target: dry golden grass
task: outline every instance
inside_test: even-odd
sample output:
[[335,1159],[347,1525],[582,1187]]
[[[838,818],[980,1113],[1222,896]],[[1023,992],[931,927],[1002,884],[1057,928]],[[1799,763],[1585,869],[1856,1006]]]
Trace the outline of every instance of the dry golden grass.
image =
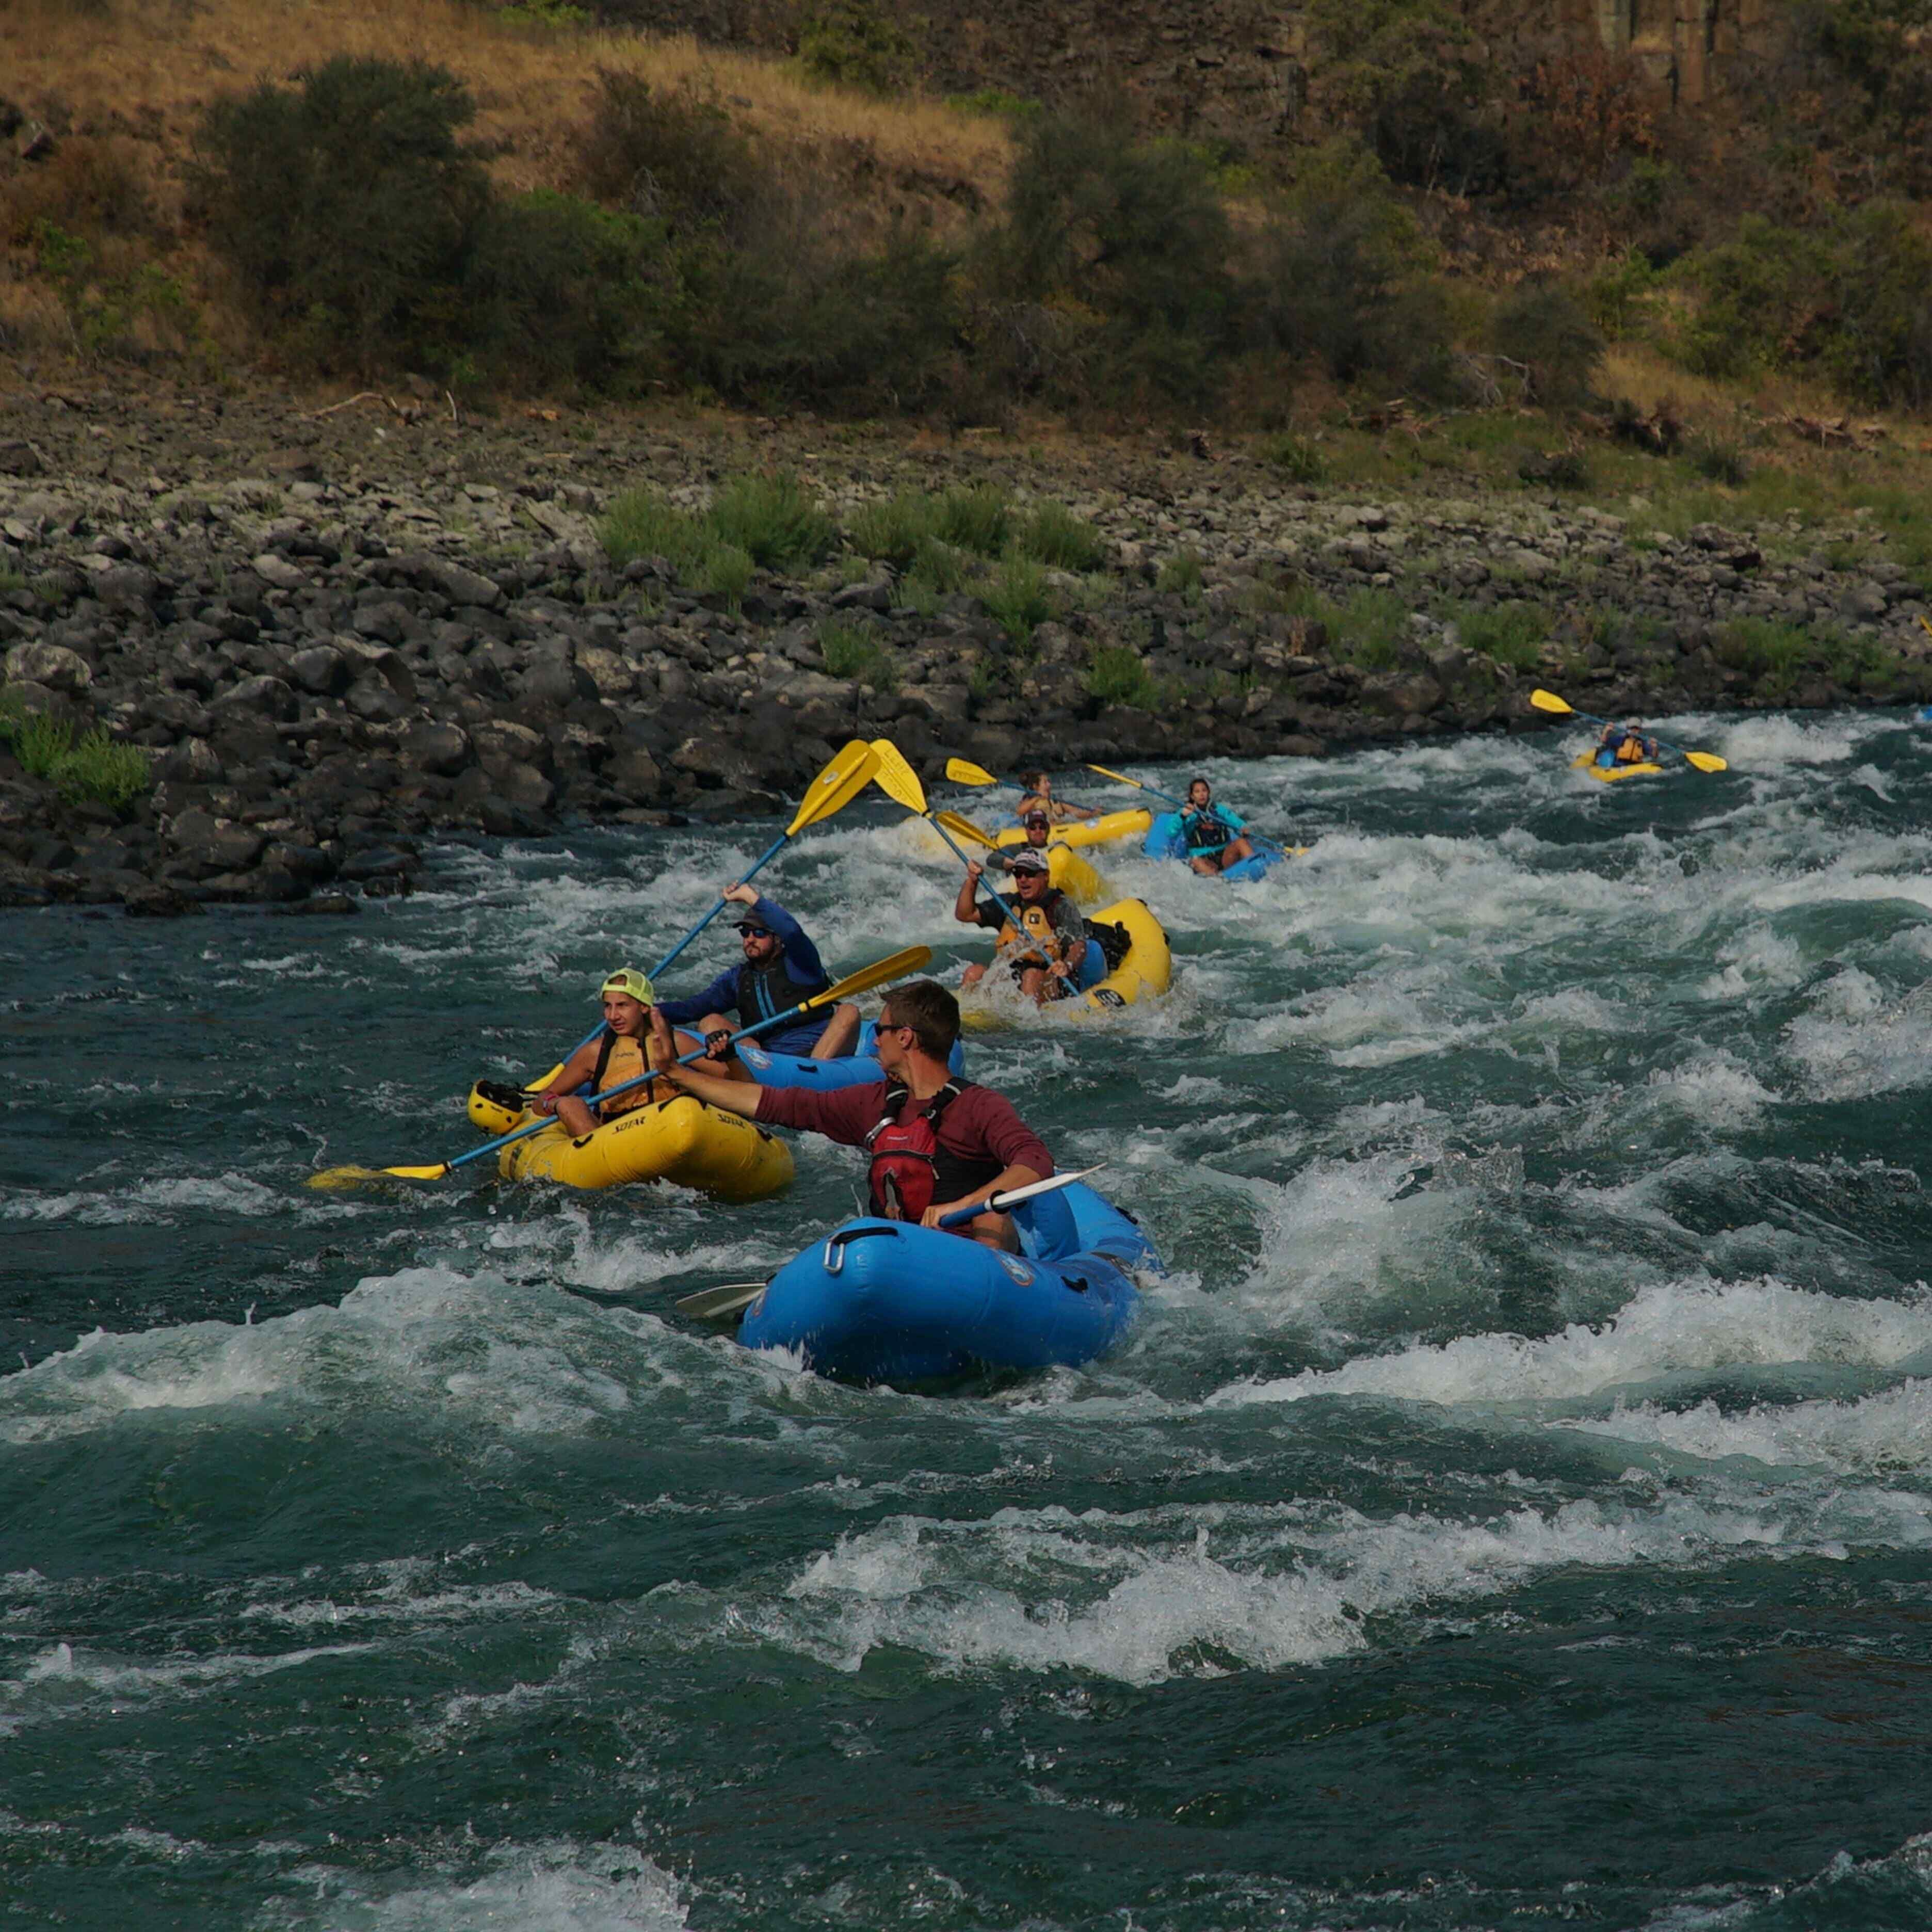
[[746,126],[784,147],[807,150],[929,209],[942,224],[974,197],[990,204],[1001,195],[1011,150],[1003,124],[924,100],[889,100],[808,85],[784,62],[701,46],[690,39],[505,28],[480,7],[452,0],[108,0],[86,8],[70,0],[16,0],[0,8],[0,63],[9,95],[42,116],[64,115],[76,134],[129,133],[160,146],[166,163],[183,152],[199,112],[213,98],[344,53],[431,60],[458,74],[471,88],[479,107],[474,134],[501,149],[492,166],[506,188],[567,185],[573,134],[587,115],[598,68],[633,71],[665,88],[688,82],[710,88]]

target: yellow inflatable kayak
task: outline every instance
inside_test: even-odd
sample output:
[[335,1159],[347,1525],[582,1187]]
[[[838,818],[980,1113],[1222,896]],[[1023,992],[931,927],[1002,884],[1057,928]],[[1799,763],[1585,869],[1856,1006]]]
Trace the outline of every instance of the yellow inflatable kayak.
[[1638,776],[1661,775],[1664,767],[1653,762],[1624,763],[1608,766],[1599,765],[1594,760],[1594,754],[1586,753],[1573,760],[1573,768],[1586,770],[1592,778],[1606,784]]
[[[1144,837],[1152,825],[1152,814],[1144,808],[1111,813],[1093,820],[1070,821],[1053,827],[1054,840],[1078,848],[1096,845],[1125,838]],[[1004,848],[1024,843],[1024,830],[1016,825],[995,834],[996,843]]]
[[[598,1190],[634,1182],[662,1180],[698,1190],[729,1202],[752,1202],[778,1192],[790,1184],[796,1170],[789,1144],[746,1118],[710,1108],[688,1094],[620,1114],[581,1138],[572,1138],[560,1124],[503,1149],[499,1156],[499,1172],[506,1180],[547,1179],[584,1190]],[[494,1138],[537,1118],[502,1106],[472,1089],[469,1118]]]
[[[1089,926],[1108,925],[1123,929],[1128,941],[1125,956],[1103,978],[1080,995],[1051,1003],[1041,1009],[1043,1012],[1078,1022],[1165,994],[1171,986],[1172,967],[1170,945],[1164,929],[1143,901],[1130,898],[1115,902],[1088,916]],[[1006,998],[995,993],[992,1001],[971,992],[962,996],[962,1024],[967,1030],[979,1032],[996,1029],[1010,1022]]]

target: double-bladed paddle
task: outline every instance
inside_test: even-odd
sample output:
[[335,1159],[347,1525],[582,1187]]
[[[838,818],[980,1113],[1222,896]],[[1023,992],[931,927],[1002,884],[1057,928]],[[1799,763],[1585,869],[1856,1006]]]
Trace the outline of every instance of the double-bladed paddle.
[[[1057,1176],[991,1196],[986,1201],[954,1210],[942,1218],[938,1225],[943,1229],[964,1223],[986,1212],[1006,1212],[1012,1207],[1083,1180],[1101,1170],[1104,1162],[1085,1169]],[[674,1305],[677,1310],[699,1319],[725,1319],[738,1315],[765,1291],[767,1282],[722,1284],[679,1298]]]
[[[955,820],[969,828],[969,836],[984,837],[956,814],[936,814],[930,811],[922,782],[897,746],[887,739],[872,740],[872,748],[878,760],[873,778],[893,801],[932,825],[969,872],[972,863],[944,820]],[[950,777],[952,764],[961,761],[950,760],[947,769]]]
[[[850,998],[926,967],[933,957],[930,947],[920,946],[904,949],[841,980],[787,1010],[732,1034],[729,1045],[772,1028],[818,1008]],[[421,1166],[395,1166],[374,1170],[355,1166],[327,1169],[310,1177],[307,1184],[316,1189],[343,1186],[386,1175],[412,1180],[435,1180],[506,1146],[544,1130],[554,1123],[546,1117],[532,1122],[443,1162]],[[596,1096],[592,1104],[598,1106],[659,1076],[661,1068],[621,1083]],[[675,1064],[685,1065],[705,1057],[710,1048],[701,1046],[681,1057]]]
[[[1583,722],[1605,725],[1612,721],[1579,711],[1555,694],[1540,688],[1532,691],[1529,700],[1533,707],[1552,715],[1574,716]],[[1660,749],[1680,755],[1696,770],[1711,774],[1729,770],[1727,761],[1717,754],[1685,750],[1647,731],[1640,735],[1652,738]]]

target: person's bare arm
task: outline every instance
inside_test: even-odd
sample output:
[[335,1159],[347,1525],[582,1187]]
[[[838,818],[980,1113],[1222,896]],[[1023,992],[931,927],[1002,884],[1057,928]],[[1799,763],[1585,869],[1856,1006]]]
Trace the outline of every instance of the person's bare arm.
[[676,1065],[676,1049],[669,1024],[654,1008],[651,1023],[652,1063],[663,1063],[662,1079],[717,1108],[755,1119],[763,1089],[758,1085],[696,1070],[695,1067]]
[[539,1115],[554,1116],[557,1100],[574,1093],[593,1073],[602,1036],[601,1033],[572,1054],[554,1079],[531,1099],[531,1109]]
[[977,892],[979,881],[983,876],[983,868],[976,860],[968,863],[960,891],[956,901],[955,916],[958,922],[976,925],[980,923]]
[[1008,1166],[989,1183],[954,1201],[932,1204],[922,1216],[921,1226],[937,1228],[942,1218],[964,1208],[980,1206],[996,1193],[1010,1189],[1027,1186],[1046,1178],[1035,1169],[1021,1162]]

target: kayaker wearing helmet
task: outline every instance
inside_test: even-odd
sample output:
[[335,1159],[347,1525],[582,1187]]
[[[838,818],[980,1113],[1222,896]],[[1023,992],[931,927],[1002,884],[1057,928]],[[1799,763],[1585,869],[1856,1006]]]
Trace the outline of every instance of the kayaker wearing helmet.
[[1027,814],[1035,810],[1044,810],[1053,823],[1068,819],[1094,819],[1101,815],[1097,810],[1053,797],[1050,778],[1044,770],[1031,770],[1020,775],[1023,795],[1015,814],[1023,822]]
[[[601,1032],[577,1049],[550,1082],[531,1100],[530,1106],[536,1114],[554,1117],[572,1138],[589,1133],[599,1124],[600,1113],[576,1094],[587,1082],[600,1094],[647,1072],[645,1054],[654,998],[652,982],[642,972],[626,967],[612,973],[600,988],[605,1025]],[[659,1083],[654,1081],[619,1096],[600,1112],[603,1120],[653,1102]],[[668,1046],[650,1064],[661,1068],[676,1054]]]
[[[657,1008],[673,1025],[687,1028],[693,1023],[712,1055],[747,1078],[734,1055],[722,1052],[730,1034],[788,1010],[831,985],[816,946],[794,917],[776,902],[745,884],[733,884],[722,894],[724,900],[742,908],[736,924],[742,950],[742,962],[723,971],[698,994],[661,1003]],[[860,1028],[857,1008],[842,1003],[827,1014],[807,1015],[794,1024],[760,1036],[762,1044],[770,1051],[823,1059],[844,1057],[851,1053]],[[734,1010],[740,1017],[736,1029],[724,1016]]]
[[[886,1079],[878,1083],[828,1090],[751,1087],[689,1067],[668,1069],[664,1077],[710,1104],[768,1125],[807,1129],[868,1153],[872,1213],[935,1228],[944,1214],[983,1202],[994,1192],[1051,1177],[1054,1165],[1048,1150],[1002,1095],[951,1076],[946,1063],[960,1033],[958,1002],[948,989],[928,979],[896,987],[886,995],[877,1028],[877,1052]],[[1007,1251],[1018,1251],[1018,1239],[1010,1215],[984,1212],[950,1230]],[[660,1020],[652,1023],[668,1043],[669,1028]]]
[[1197,776],[1188,786],[1186,807],[1181,814],[1180,830],[1186,846],[1188,863],[1196,873],[1211,877],[1232,865],[1254,856],[1254,848],[1244,833],[1245,821],[1238,814],[1213,804],[1211,788],[1206,779]]
[[1657,763],[1660,749],[1658,740],[1643,735],[1639,722],[1632,720],[1621,724],[1611,722],[1604,724],[1594,758],[1598,766],[1609,767],[1620,764]]
[[[1066,997],[1078,988],[1089,942],[1084,920],[1071,898],[1052,886],[1045,852],[1029,846],[1013,852],[1009,862],[1014,890],[991,902],[980,900],[976,890],[984,869],[976,861],[970,864],[956,903],[955,916],[958,922],[986,927],[1000,933],[997,955],[1004,956],[1024,994],[1042,1002]],[[976,986],[988,970],[986,964],[976,963],[965,970],[962,986]]]
[[1046,811],[1030,808],[1022,814],[1021,822],[1025,840],[1024,846],[1018,848],[1004,848],[989,853],[985,862],[989,868],[1011,872],[1013,860],[1020,850],[1032,850],[1046,856],[1051,841],[1052,821]]

